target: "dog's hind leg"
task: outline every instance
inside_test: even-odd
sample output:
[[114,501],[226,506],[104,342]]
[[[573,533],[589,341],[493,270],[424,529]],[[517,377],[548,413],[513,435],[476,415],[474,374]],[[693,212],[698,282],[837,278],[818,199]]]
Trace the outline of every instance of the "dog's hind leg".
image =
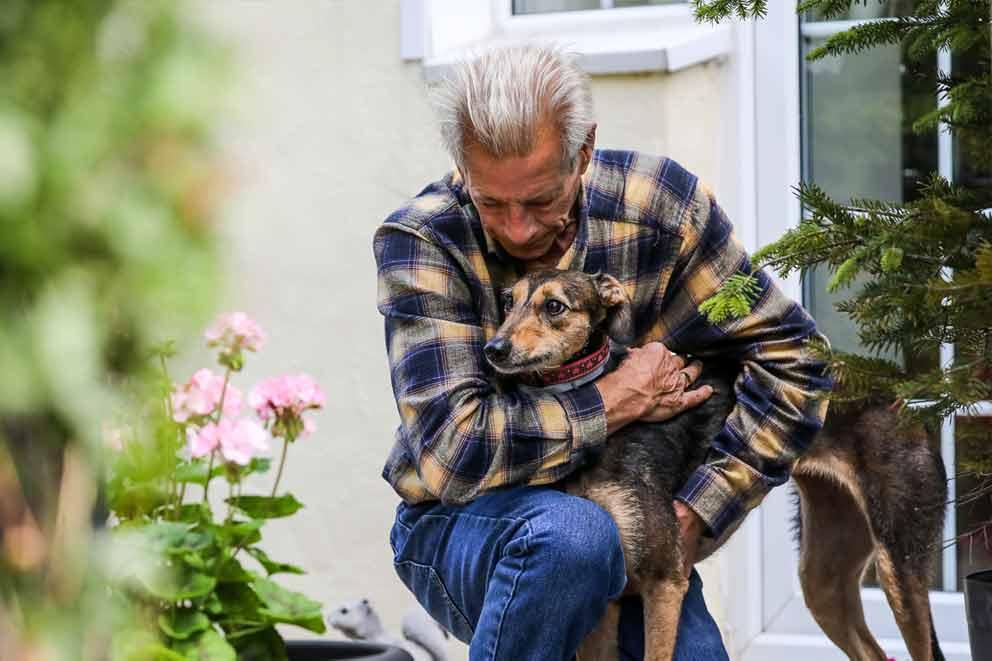
[[596,627],[583,641],[577,653],[577,661],[615,661],[619,659],[619,647],[618,634],[621,608],[619,602],[613,601],[607,605],[606,612]]
[[674,654],[682,603],[688,588],[688,579],[681,577],[645,582],[642,589],[642,596],[644,604],[645,632],[645,654],[644,661],[670,661]]
[[814,618],[829,638],[853,661],[885,661],[887,657],[870,632],[865,622],[860,592],[862,575],[874,549],[874,541],[865,515],[847,488],[832,480],[816,474],[802,473],[798,469],[794,476],[800,497],[800,578],[805,600]]
[[929,587],[926,573],[917,573],[903,561],[905,557],[897,560],[886,548],[879,548],[876,558],[876,567],[879,579],[911,657],[912,661],[934,661],[934,654],[932,624],[928,594]]

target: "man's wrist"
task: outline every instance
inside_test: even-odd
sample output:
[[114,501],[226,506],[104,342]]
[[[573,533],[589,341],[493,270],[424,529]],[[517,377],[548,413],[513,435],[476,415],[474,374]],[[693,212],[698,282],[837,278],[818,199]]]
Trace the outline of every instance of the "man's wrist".
[[602,400],[607,421],[607,433],[611,434],[644,415],[644,405],[633,396],[636,392],[622,386],[622,368],[602,377],[594,382]]

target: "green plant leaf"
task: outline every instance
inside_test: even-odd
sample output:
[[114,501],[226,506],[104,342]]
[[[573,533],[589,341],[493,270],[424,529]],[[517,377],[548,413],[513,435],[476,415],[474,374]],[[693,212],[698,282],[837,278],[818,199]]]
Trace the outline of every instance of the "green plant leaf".
[[245,583],[219,583],[215,592],[223,614],[222,625],[228,620],[253,621],[257,622],[263,620],[258,611],[262,603],[255,591]]
[[227,558],[221,565],[217,574],[217,578],[219,582],[247,582],[253,578],[253,574],[245,570],[237,559],[233,558]]
[[219,528],[219,533],[228,545],[239,546],[245,547],[258,542],[261,538],[259,531],[264,524],[264,520],[258,519],[252,519],[252,520],[227,523],[223,526]]
[[259,577],[250,584],[264,605],[259,611],[268,616],[274,622],[293,624],[318,633],[322,633],[326,631],[320,603],[310,599],[301,594],[284,588],[271,580]]
[[284,641],[275,627],[268,627],[260,631],[256,631],[242,636],[238,636],[230,640],[237,651],[240,659],[264,659],[268,661],[287,661],[288,659]]
[[253,458],[248,465],[248,472],[262,474],[266,473],[270,470],[272,462],[271,458],[266,458]]
[[[201,460],[195,460],[190,462],[180,464],[175,468],[174,475],[174,479],[180,483],[189,483],[203,485],[208,481],[208,463]],[[224,465],[216,465],[210,472],[209,479],[223,475]]]
[[165,647],[151,631],[140,629],[142,630],[127,630],[114,633],[111,645],[110,657],[111,661],[184,661],[184,657],[180,654]]
[[897,271],[900,267],[902,263],[904,251],[898,247],[889,247],[882,253],[881,262],[882,270],[887,273],[891,273]]
[[221,635],[211,628],[207,630],[192,640],[179,643],[175,646],[178,651],[182,652],[186,661],[236,661],[237,655],[235,650]]
[[207,629],[211,624],[210,619],[201,612],[187,609],[181,609],[159,615],[158,620],[159,626],[166,635],[177,640],[185,640],[196,633]]
[[202,609],[208,613],[215,615],[219,614],[223,612],[223,604],[215,591],[208,594],[202,605]]
[[213,590],[217,582],[214,577],[198,572],[184,565],[173,571],[166,571],[153,574],[141,581],[145,588],[154,596],[164,600],[174,602],[204,596]]
[[165,553],[181,545],[192,528],[192,524],[181,522],[164,522],[159,522],[126,526],[121,526],[120,529],[124,529],[139,533],[144,543],[148,545],[151,551]]
[[258,496],[243,496],[228,498],[226,502],[236,507],[255,519],[264,519],[285,517],[293,514],[304,506],[289,493],[278,497]]
[[279,573],[305,574],[303,569],[291,564],[276,562],[270,559],[269,557],[261,548],[252,546],[244,549],[261,564],[266,571],[268,575]]

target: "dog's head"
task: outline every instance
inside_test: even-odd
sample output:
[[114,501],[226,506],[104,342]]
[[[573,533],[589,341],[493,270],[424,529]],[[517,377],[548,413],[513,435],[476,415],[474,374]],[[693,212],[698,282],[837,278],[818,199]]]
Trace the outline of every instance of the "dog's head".
[[579,271],[560,271],[550,270],[529,274],[503,293],[503,305],[506,316],[504,322],[485,347],[484,352],[489,363],[501,374],[516,374],[538,372],[559,367],[581,352],[597,332],[601,331],[620,344],[630,344],[633,339],[633,323],[629,298],[620,283],[612,276],[605,274],[589,274]]

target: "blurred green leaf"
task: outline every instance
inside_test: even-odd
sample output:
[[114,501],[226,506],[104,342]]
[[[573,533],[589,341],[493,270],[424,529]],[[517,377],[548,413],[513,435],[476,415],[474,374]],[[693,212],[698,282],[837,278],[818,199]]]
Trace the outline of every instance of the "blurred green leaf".
[[318,633],[324,633],[326,629],[321,611],[321,604],[308,598],[301,594],[284,588],[273,581],[258,577],[251,583],[252,587],[263,603],[263,607],[259,611],[268,616],[275,622],[294,624]]
[[181,640],[186,640],[195,633],[205,630],[211,626],[210,619],[200,612],[186,609],[178,609],[159,616],[158,621],[160,627],[165,634],[171,638]]
[[176,649],[181,652],[185,661],[235,661],[237,656],[234,649],[222,636],[212,629],[208,629],[190,641],[177,642]]
[[289,493],[278,497],[258,496],[244,496],[229,498],[225,501],[241,510],[251,517],[258,519],[278,518],[292,515],[304,506]]
[[255,545],[244,549],[260,563],[269,575],[280,573],[305,574],[303,569],[291,564],[276,562],[270,559],[265,551]]

